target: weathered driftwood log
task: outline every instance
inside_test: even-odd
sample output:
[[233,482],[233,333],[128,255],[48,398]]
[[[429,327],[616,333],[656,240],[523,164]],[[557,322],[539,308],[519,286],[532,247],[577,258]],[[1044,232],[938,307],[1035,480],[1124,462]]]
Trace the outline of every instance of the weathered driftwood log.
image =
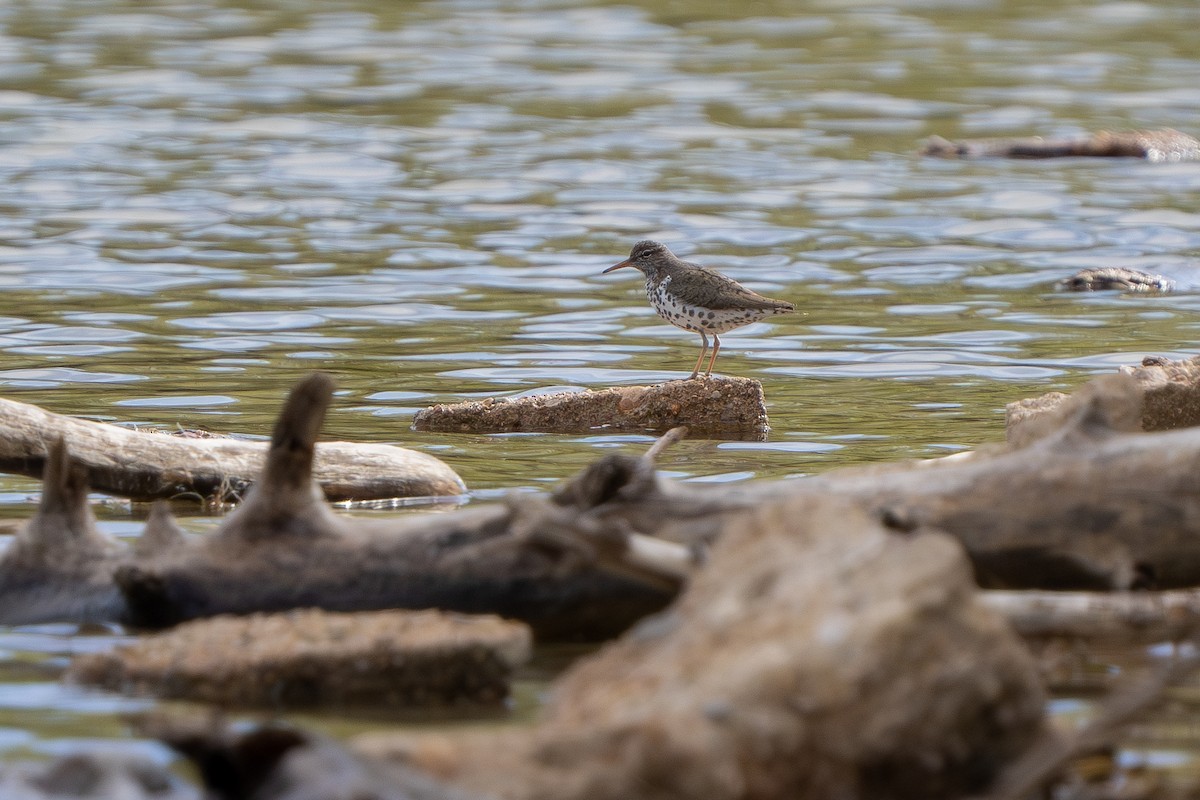
[[[983,585],[995,588],[1119,589],[1143,587],[1172,588],[1200,584],[1200,488],[1194,478],[1200,468],[1200,429],[1123,434],[1140,416],[1141,396],[1133,377],[1123,374],[1099,377],[1078,391],[1060,427],[1019,449],[921,463],[917,468],[846,469],[794,483],[791,491],[820,492],[857,499],[899,528],[921,525],[939,528],[955,535],[967,547]],[[790,487],[779,484],[762,487],[765,494],[778,494]]]
[[645,459],[608,455],[551,497],[517,496],[508,502],[442,514],[368,521],[336,516],[307,479],[312,443],[328,394],[318,381],[300,386],[280,420],[264,477],[249,499],[214,535],[133,558],[117,567],[113,576],[125,600],[124,618],[144,626],[164,626],[200,616],[313,607],[344,611],[386,608],[438,608],[506,616],[529,622],[541,638],[610,636],[670,601],[679,579],[611,558],[638,534],[703,548],[748,509],[796,496],[840,497],[855,502],[898,530],[920,526],[944,529],[965,544],[983,585],[997,588],[1114,589],[1200,585],[1200,496],[1193,477],[1200,466],[1200,429],[1126,435],[1115,431],[1139,416],[1138,394],[1129,375],[1097,380],[1079,394],[1063,426],[1022,448],[925,462],[836,471],[812,478],[745,485],[727,491],[659,481]]
[[1039,137],[982,139],[951,141],[938,136],[931,137],[922,148],[921,155],[948,158],[978,158],[1001,157],[1013,158],[1102,157],[1133,157],[1155,162],[1200,160],[1200,141],[1176,130],[1163,129],[1159,130],[1110,132],[1104,131],[1079,137],[1045,138]]
[[359,741],[362,750],[380,756],[402,754],[420,766],[431,753],[440,775],[459,786],[510,800],[615,800],[636,797],[702,797],[708,800],[774,800],[781,797],[922,798],[957,796],[984,788],[992,775],[1038,733],[1044,699],[1028,653],[1003,622],[977,604],[969,567],[953,540],[936,532],[891,532],[852,505],[801,496],[746,515],[716,544],[707,567],[699,572],[673,607],[572,669],[555,684],[550,705],[536,729],[437,743],[429,749],[407,737],[375,736]]
[[[193,496],[203,499],[238,500],[263,465],[266,443],[228,438],[184,438],[144,432],[48,412],[36,406],[0,398],[0,471],[36,477],[42,473],[47,455],[47,444],[61,437],[67,439],[74,458],[86,468],[91,486],[95,491],[142,500]],[[428,454],[388,445],[329,442],[321,444],[314,474],[330,500],[360,500],[461,494],[465,489],[461,480],[446,464]]]
[[990,590],[982,593],[980,602],[1003,617],[1022,635],[1032,637],[1061,637],[1151,642],[1176,641],[1194,634],[1200,627],[1200,590],[1181,590],[1158,592],[1079,592]]
[[[1146,357],[1140,366],[1119,368],[1119,372],[1133,378],[1132,395],[1124,405],[1129,414],[1121,418],[1110,417],[1109,425],[1123,431],[1163,431],[1200,425],[1200,356],[1180,361],[1171,361],[1158,357]],[[1078,402],[1088,402],[1086,395],[1077,402],[1069,402],[1069,396],[1059,392],[1051,392],[1038,397],[1016,401],[1006,405],[1006,438],[1009,443],[1020,446],[1059,429],[1070,416],[1078,411]]]
[[222,617],[195,621],[107,652],[85,654],[73,659],[66,680],[129,693],[236,706],[286,707],[361,704],[418,707],[466,703],[495,704],[507,698],[512,675],[529,658],[532,640],[526,626],[491,616],[452,615],[439,612],[387,611],[339,614],[310,609],[286,614]]
[[482,433],[523,431],[582,432],[596,428],[623,430],[664,430],[685,425],[694,436],[722,438],[762,439],[768,429],[762,384],[752,379],[720,376],[670,382],[648,386],[615,387],[596,391],[565,392],[516,398],[489,398],[481,401],[436,405],[418,412],[412,425],[417,430]]
[[585,547],[549,546],[565,506],[545,498],[473,508],[452,513],[387,520],[363,520],[335,515],[311,479],[313,444],[331,396],[330,382],[318,374],[300,383],[289,398],[277,424],[264,470],[245,502],[227,517],[217,531],[201,540],[166,547],[118,566],[113,576],[126,602],[126,618],[139,626],[159,627],[202,616],[311,607],[342,611],[393,608],[438,608],[473,613],[494,613],[528,622],[541,638],[605,638],[624,629],[635,620],[666,605],[675,591],[599,569]]

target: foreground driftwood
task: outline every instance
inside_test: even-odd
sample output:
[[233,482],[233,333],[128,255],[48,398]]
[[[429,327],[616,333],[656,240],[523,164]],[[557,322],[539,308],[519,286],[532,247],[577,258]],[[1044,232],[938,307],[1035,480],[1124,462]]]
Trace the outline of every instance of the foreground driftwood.
[[664,431],[679,426],[687,426],[693,435],[747,439],[764,439],[768,426],[762,384],[755,380],[736,377],[708,377],[691,380],[681,380],[648,386],[615,387],[597,391],[566,392],[509,399],[496,398],[446,405],[436,405],[418,412],[412,425],[417,430],[482,433],[525,431],[562,432],[583,432],[596,428],[639,431],[650,430]]
[[[148,551],[104,560],[95,582],[101,608],[112,601],[102,575],[109,574],[120,596],[118,619],[144,626],[165,626],[201,616],[314,607],[340,611],[388,608],[434,608],[500,615],[527,621],[541,638],[606,638],[670,602],[689,566],[682,562],[660,575],[654,565],[653,540],[683,543],[686,553],[698,554],[751,509],[795,497],[842,498],[899,531],[923,527],[943,529],[964,543],[982,585],[996,588],[1119,589],[1200,585],[1200,497],[1194,477],[1200,467],[1200,428],[1152,433],[1126,433],[1141,416],[1141,395],[1131,375],[1099,378],[1072,397],[1055,424],[1021,448],[980,452],[957,458],[836,471],[810,478],[723,488],[661,482],[647,459],[608,455],[550,497],[519,495],[504,503],[397,519],[358,520],[335,515],[311,482],[312,447],[331,391],[327,380],[315,377],[297,387],[280,419],[264,474],[245,504],[227,518],[215,535],[185,542],[160,518],[148,539]],[[30,585],[23,561],[8,562],[0,560],[0,621],[25,620],[31,599],[17,590]],[[52,559],[36,613],[79,612],[75,573],[55,577]],[[621,554],[639,552],[640,566]],[[44,530],[35,520],[28,532]]]
[[235,706],[286,707],[361,704],[380,706],[424,707],[466,703],[495,704],[507,698],[512,675],[530,656],[531,638],[527,627],[490,616],[451,615],[439,612],[384,611],[342,614],[310,610],[286,614],[225,617],[195,621],[108,652],[85,654],[74,659],[66,676],[69,681],[130,693]]
[[1156,162],[1200,160],[1200,141],[1176,130],[1163,129],[1159,130],[1110,132],[1104,131],[1079,137],[1047,138],[1037,137],[980,139],[951,141],[938,136],[931,137],[920,151],[922,155],[947,158],[978,158],[1001,157],[1013,158],[1102,157],[1134,157]]
[[782,797],[948,798],[985,790],[998,771],[1039,737],[1044,700],[1030,656],[1006,625],[978,603],[969,565],[952,539],[934,531],[890,531],[855,506],[800,497],[746,515],[727,532],[673,607],[572,669],[555,683],[552,702],[536,726],[429,739],[376,735],[359,741],[357,756],[316,737],[275,727],[238,735],[217,727],[159,724],[156,734],[196,761],[213,796],[262,800],[312,800],[352,796],[366,800],[490,798],[508,800],[629,800],[633,798],[704,798],[708,800],[775,800]]
[[854,506],[807,497],[788,500],[747,515],[723,537],[675,605],[603,651],[579,663],[555,684],[552,700],[537,728],[428,744],[381,734],[361,740],[361,750],[380,756],[399,755],[419,766],[430,752],[443,777],[463,788],[512,800],[611,800],[700,797],[710,800],[774,800],[787,797],[918,798],[950,797],[981,790],[1006,760],[1024,749],[1039,730],[1044,700],[1028,653],[1001,621],[977,604],[969,566],[954,541],[936,532],[890,532]]
[[542,638],[603,638],[621,631],[637,619],[666,605],[674,592],[602,571],[577,553],[547,546],[536,518],[505,505],[482,506],[451,513],[369,521],[335,515],[311,477],[314,443],[332,394],[329,379],[315,375],[297,385],[279,418],[264,471],[246,501],[228,516],[216,532],[196,542],[182,542],[124,562],[112,573],[125,601],[125,619],[144,627],[159,627],[202,616],[311,607],[342,611],[393,608],[439,608],[474,613],[494,613],[528,622]]
[[560,503],[541,498],[534,504],[545,512],[533,513],[529,504],[481,506],[456,513],[368,521],[335,515],[311,477],[315,439],[332,395],[330,379],[315,374],[294,389],[276,427],[266,467],[244,503],[227,517],[215,533],[195,541],[184,539],[163,504],[157,505],[136,548],[125,548],[97,533],[87,501],[84,469],[71,463],[62,445],[51,461],[41,509],[0,559],[0,624],[116,620],[144,627],[162,627],[197,617],[310,607],[341,611],[399,608],[437,608],[501,615],[529,622],[541,638],[607,638],[668,603],[676,586],[647,586],[644,580],[602,570],[576,546],[564,550],[555,533],[573,503],[597,503],[586,493]]
[[[138,431],[49,412],[35,406],[0,398],[0,471],[38,477],[43,473],[48,443],[64,437],[75,459],[86,468],[91,487],[97,491],[140,500],[194,496],[200,499],[239,500],[261,468],[266,452],[266,443],[225,438],[184,438]],[[387,445],[332,442],[321,444],[314,475],[330,500],[362,500],[461,494],[465,489],[461,480],[446,464],[427,454]]]
[[[1129,413],[1125,418],[1110,417],[1110,424],[1121,430],[1163,431],[1200,425],[1200,356],[1178,362],[1152,356],[1146,358],[1137,367],[1121,367],[1119,373],[1133,378],[1129,398],[1125,405]],[[1006,407],[1006,439],[1011,444],[1022,445],[1042,437],[1062,426],[1076,408],[1069,400],[1069,396],[1059,392],[1051,392],[1040,396],[1009,403]]]

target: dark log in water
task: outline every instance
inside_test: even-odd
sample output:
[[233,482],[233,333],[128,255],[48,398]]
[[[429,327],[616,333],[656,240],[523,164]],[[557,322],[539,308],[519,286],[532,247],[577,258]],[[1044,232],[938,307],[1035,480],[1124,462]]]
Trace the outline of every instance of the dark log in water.
[[931,137],[921,150],[921,155],[948,158],[983,158],[996,157],[1037,159],[1071,157],[1125,157],[1140,158],[1156,162],[1194,161],[1200,158],[1200,141],[1176,130],[1163,129],[1159,130],[1110,132],[1104,131],[1077,137],[1047,138],[1037,137],[1015,138],[995,138],[951,141],[938,136]]
[[648,386],[614,387],[596,391],[568,392],[513,398],[495,398],[426,408],[416,415],[413,425],[416,430],[481,433],[527,431],[580,433],[597,428],[637,431],[663,430],[686,425],[694,436],[718,438],[763,439],[768,428],[762,384],[756,380],[723,376],[674,381]]
[[[67,441],[75,460],[86,468],[92,490],[139,500],[182,498],[239,500],[262,466],[266,450],[265,443],[227,438],[185,438],[141,431],[52,413],[31,405],[0,398],[0,471],[38,477],[44,469],[48,443],[62,437]],[[331,442],[321,444],[314,474],[330,500],[362,500],[462,494],[465,488],[460,478],[446,465],[428,454],[387,445]]]
[[1149,433],[1125,433],[1142,418],[1141,393],[1133,376],[1123,374],[1099,377],[1081,389],[1056,423],[1022,448],[977,453],[900,467],[842,470],[787,485],[764,485],[759,497],[799,491],[854,498],[897,527],[930,526],[952,533],[966,546],[982,584],[994,588],[1098,589],[1169,588],[1200,585],[1200,499],[1195,477],[1200,467],[1200,429],[1193,428]]
[[198,617],[308,607],[342,611],[396,608],[438,608],[473,613],[493,613],[528,622],[541,638],[607,638],[668,603],[675,591],[599,569],[588,548],[552,546],[565,507],[546,498],[515,499],[508,504],[483,506],[450,513],[386,520],[359,520],[334,514],[311,477],[314,442],[332,391],[328,380],[315,375],[297,385],[278,420],[263,474],[244,503],[231,513],[215,533],[198,542],[157,549],[151,556],[132,559],[115,570],[115,580],[126,600],[127,619],[140,626],[159,627]]

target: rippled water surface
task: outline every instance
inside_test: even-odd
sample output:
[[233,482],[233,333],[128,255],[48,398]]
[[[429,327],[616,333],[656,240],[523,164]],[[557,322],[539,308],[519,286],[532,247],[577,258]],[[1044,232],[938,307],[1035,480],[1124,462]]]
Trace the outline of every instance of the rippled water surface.
[[[650,382],[687,375],[698,351],[696,337],[658,321],[629,270],[600,277],[637,239],[652,238],[802,310],[727,335],[718,370],[763,381],[773,430],[766,443],[683,442],[663,463],[678,478],[729,482],[814,472],[845,464],[946,453],[1002,438],[1002,405],[1153,355],[1195,353],[1200,297],[1056,294],[1053,282],[1084,266],[1131,265],[1185,278],[1200,264],[1200,165],[1101,160],[951,162],[915,157],[924,136],[1053,135],[1104,129],[1171,127],[1200,134],[1200,7],[1191,0],[1044,3],[1031,0],[728,3],[648,0],[610,4],[558,0],[272,3],[15,1],[0,6],[0,396],[121,423],[265,434],[286,388],[311,369],[330,371],[342,389],[327,429],[330,437],[400,443],[441,455],[482,495],[561,480],[608,447],[644,448],[643,435],[450,436],[409,431],[415,410],[436,402],[572,387]],[[145,704],[57,687],[56,674],[72,651],[110,644],[116,634],[47,628],[0,635],[0,753],[56,752],[80,739],[128,736],[116,715]],[[28,517],[36,481],[0,480],[0,514]],[[133,537],[141,527],[122,506],[103,512],[109,532]]]

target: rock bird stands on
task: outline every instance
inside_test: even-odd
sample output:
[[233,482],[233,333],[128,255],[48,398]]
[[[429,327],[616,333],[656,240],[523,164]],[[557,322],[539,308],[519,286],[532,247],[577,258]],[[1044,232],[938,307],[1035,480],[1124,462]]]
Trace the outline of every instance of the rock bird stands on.
[[762,296],[711,269],[678,259],[664,244],[653,241],[639,241],[632,249],[629,258],[604,270],[602,275],[626,267],[634,267],[645,275],[647,297],[659,315],[675,326],[698,333],[702,338],[702,350],[689,380],[696,378],[709,346],[708,335],[713,334],[713,350],[705,375],[710,375],[721,346],[718,334],[758,321],[770,316],[795,311],[792,303]]

